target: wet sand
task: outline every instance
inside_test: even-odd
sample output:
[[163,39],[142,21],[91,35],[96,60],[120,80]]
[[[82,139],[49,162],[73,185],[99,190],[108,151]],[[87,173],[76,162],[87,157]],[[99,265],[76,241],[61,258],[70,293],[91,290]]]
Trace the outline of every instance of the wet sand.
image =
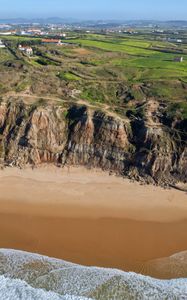
[[25,169],[27,170],[6,169],[0,173],[0,247],[18,249],[39,253],[86,265],[91,265],[120,268],[124,270],[130,270],[148,274],[150,266],[147,261],[169,256],[180,251],[187,250],[187,194],[177,190],[166,190],[152,186],[142,186],[97,170],[90,171],[82,168],[59,169],[47,166],[37,170]]

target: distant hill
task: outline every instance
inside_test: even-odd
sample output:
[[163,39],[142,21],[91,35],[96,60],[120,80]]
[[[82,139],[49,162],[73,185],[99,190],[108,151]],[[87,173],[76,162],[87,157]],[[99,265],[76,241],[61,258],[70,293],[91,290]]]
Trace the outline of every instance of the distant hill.
[[187,20],[170,20],[165,23],[167,23],[179,25],[187,25]]
[[8,23],[9,24],[15,24],[34,23],[47,24],[51,23],[55,24],[66,23],[71,23],[77,21],[71,18],[67,19],[65,18],[51,17],[49,18],[23,18],[5,19],[0,19],[0,24]]
[[146,26],[150,24],[163,26],[186,27],[187,25],[187,20],[168,20],[164,21],[152,20],[104,20],[83,20],[72,18],[51,17],[47,18],[14,18],[0,19],[0,24],[29,24],[33,23],[46,24],[60,24],[64,23],[69,24],[77,24],[88,25],[88,24],[93,26],[98,25],[112,25],[117,26],[121,24],[125,24],[130,26],[135,25],[141,26],[142,25]]

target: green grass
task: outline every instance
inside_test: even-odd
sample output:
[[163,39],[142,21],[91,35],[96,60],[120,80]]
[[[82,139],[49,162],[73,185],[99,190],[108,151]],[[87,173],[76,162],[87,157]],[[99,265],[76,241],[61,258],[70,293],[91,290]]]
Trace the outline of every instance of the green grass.
[[21,92],[25,90],[26,90],[27,87],[29,87],[30,83],[29,81],[23,81],[19,83],[16,87],[15,91],[17,92]]
[[68,81],[77,81],[81,79],[80,77],[70,72],[63,72],[63,71],[59,73],[58,76],[60,79]]
[[12,54],[7,50],[9,49],[3,48],[1,49],[0,50],[0,63],[1,63],[5,62],[14,58]]
[[187,119],[187,102],[179,102],[177,103],[172,103],[169,107],[169,114],[172,118],[173,117],[177,115],[183,118],[183,119]]
[[30,41],[34,42],[39,41],[37,42],[41,41],[41,38],[33,37],[16,36],[3,36],[5,35],[1,36],[0,34],[0,39],[7,41],[18,42],[18,43],[21,42],[26,42]]
[[[92,40],[90,34],[87,39],[75,39],[70,41],[84,47],[88,47],[97,50],[101,50],[109,52],[114,52],[119,53],[118,57],[109,59],[106,52],[106,58],[101,60],[91,58],[92,63],[96,65],[100,65],[109,64],[119,68],[119,72],[123,69],[124,73],[129,73],[126,77],[130,80],[141,81],[151,79],[179,79],[187,77],[187,55],[184,54],[184,62],[180,63],[174,62],[174,58],[179,55],[172,52],[167,53],[160,51],[153,50],[151,46],[162,46],[164,49],[167,46],[173,47],[173,45],[166,43],[129,39],[119,38],[113,39],[101,36],[99,38],[94,34]],[[127,55],[124,57],[120,58],[121,55]],[[170,51],[168,47],[168,52]]]
[[147,56],[151,54],[155,54],[157,52],[153,50],[147,48],[143,49],[137,47],[131,46],[124,44],[109,42],[98,41],[92,40],[77,39],[75,40],[71,40],[71,42],[79,44],[82,46],[97,48],[108,51],[123,52],[127,54],[134,55],[138,55]]

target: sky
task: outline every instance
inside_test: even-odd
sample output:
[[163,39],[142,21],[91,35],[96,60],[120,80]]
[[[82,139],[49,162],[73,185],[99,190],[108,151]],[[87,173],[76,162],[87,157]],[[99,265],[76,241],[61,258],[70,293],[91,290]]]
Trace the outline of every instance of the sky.
[[162,20],[187,20],[187,0],[0,0],[0,19],[4,18],[31,17],[60,17],[65,18],[88,19],[114,19],[125,20],[144,19],[151,20],[149,19]]

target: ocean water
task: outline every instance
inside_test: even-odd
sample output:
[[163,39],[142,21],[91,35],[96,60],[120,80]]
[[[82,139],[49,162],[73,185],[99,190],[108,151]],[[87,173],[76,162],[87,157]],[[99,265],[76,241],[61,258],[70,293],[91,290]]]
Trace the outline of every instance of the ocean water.
[[3,300],[17,300],[21,299],[28,300],[90,300],[87,298],[68,295],[63,296],[55,293],[53,292],[48,292],[41,289],[37,289],[32,287],[25,282],[21,280],[17,279],[13,279],[7,278],[3,276],[0,276],[0,299]]
[[116,300],[134,299],[175,300],[187,299],[187,279],[184,278],[172,280],[160,280],[134,273],[125,272],[115,269],[111,269],[92,267],[87,267],[70,263],[65,261],[44,256],[15,250],[0,249],[0,300],[17,300],[21,299],[28,300],[58,299],[87,300],[89,299]]

